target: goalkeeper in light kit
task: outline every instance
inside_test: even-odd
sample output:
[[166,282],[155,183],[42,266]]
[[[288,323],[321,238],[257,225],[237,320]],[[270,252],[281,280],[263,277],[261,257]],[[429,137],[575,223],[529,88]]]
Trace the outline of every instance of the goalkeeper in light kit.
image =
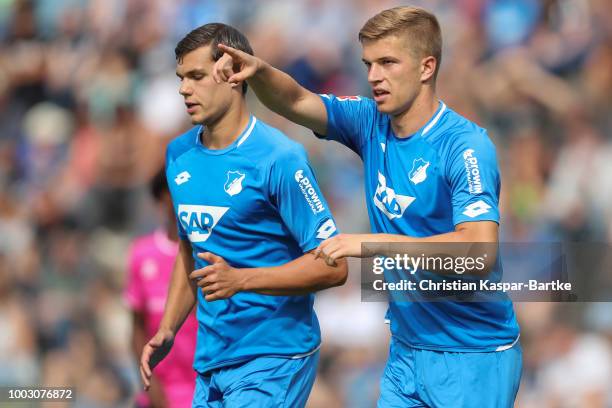
[[[350,235],[342,234],[328,239],[319,246],[318,253],[330,263],[350,256],[362,258],[362,243],[413,243],[432,250],[423,256],[435,255],[439,243],[496,243],[498,239],[500,181],[495,149],[485,130],[453,111],[435,96],[436,77],[440,66],[442,43],[440,27],[435,16],[423,9],[411,7],[398,7],[381,12],[368,20],[359,33],[362,55],[373,97],[318,95],[306,90],[290,77],[260,59],[228,47],[221,47],[225,54],[216,64],[214,72],[217,81],[233,83],[247,81],[261,101],[272,110],[297,123],[312,129],[317,137],[341,143],[359,155],[364,164],[366,199],[373,234]],[[511,301],[506,299],[493,302],[390,302],[388,312],[392,336],[389,359],[382,379],[379,407],[512,407],[521,377],[522,361],[518,327]],[[499,261],[489,269],[496,277],[501,273]]]
[[223,24],[211,23],[193,30],[176,46],[177,74],[181,82],[180,91],[194,127],[168,145],[166,160],[166,172],[179,229],[180,245],[162,321],[157,333],[146,345],[141,358],[141,373],[145,387],[149,386],[151,367],[170,348],[175,334],[196,301],[199,326],[194,366],[198,373],[193,402],[193,407],[304,407],[315,379],[320,343],[319,325],[313,309],[314,291],[343,284],[348,276],[344,259],[331,267],[322,259],[317,259],[313,252],[324,240],[337,234],[336,226],[310,167],[303,147],[248,113],[245,101],[246,83],[218,84],[212,78],[213,66],[223,53],[217,47],[222,43],[252,54],[248,40],[235,29]]

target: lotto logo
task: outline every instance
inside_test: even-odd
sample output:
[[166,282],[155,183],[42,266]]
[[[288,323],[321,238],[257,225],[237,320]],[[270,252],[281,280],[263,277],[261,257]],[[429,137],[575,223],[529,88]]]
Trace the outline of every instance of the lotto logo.
[[191,176],[189,172],[185,171],[182,172],[176,176],[174,180],[177,185],[180,185],[187,182],[190,178]]
[[473,203],[467,206],[463,214],[469,217],[473,218],[480,215],[487,213],[492,207],[480,199],[479,201]]
[[331,219],[327,219],[326,221],[322,223],[322,225],[318,228],[316,238],[319,239],[324,240],[329,238],[336,230],[337,229],[333,220]]

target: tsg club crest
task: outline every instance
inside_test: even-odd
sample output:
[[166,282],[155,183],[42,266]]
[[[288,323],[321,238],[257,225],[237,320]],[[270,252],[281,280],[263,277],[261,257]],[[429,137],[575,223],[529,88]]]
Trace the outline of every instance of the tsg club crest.
[[231,196],[237,195],[241,192],[243,187],[242,183],[246,175],[238,171],[227,171],[227,179],[224,188],[225,192]]
[[430,163],[420,158],[413,160],[413,165],[412,169],[409,174],[409,178],[415,185],[420,183],[426,180],[427,176],[427,170],[430,164]]

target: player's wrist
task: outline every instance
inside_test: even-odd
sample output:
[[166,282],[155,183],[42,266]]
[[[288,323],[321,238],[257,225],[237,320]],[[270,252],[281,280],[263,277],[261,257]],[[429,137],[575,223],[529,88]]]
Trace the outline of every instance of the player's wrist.
[[168,324],[166,324],[162,322],[158,328],[157,334],[162,336],[167,339],[173,339],[175,336],[177,331],[172,325]]
[[263,81],[268,86],[274,82],[270,82],[274,76],[275,68],[271,64],[264,60],[259,58],[256,58],[255,68],[255,72],[254,77],[259,80]]
[[253,279],[257,273],[260,268],[246,268],[242,269],[238,269],[241,276],[238,286],[240,291],[253,291],[257,289],[255,285]]
[[257,57],[254,57],[255,65],[255,74],[256,76],[262,74],[266,67],[267,63],[261,59]]

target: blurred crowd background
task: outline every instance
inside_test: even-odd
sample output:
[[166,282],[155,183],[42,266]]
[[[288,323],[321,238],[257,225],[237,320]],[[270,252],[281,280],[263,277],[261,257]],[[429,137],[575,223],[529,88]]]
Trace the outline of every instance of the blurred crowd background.
[[[52,385],[77,387],[78,407],[129,407],[140,384],[130,345],[131,320],[121,296],[126,274],[126,251],[133,238],[154,229],[159,219],[147,190],[147,182],[163,163],[165,144],[190,126],[175,78],[174,46],[188,31],[204,23],[216,21],[232,24],[247,34],[256,53],[315,92],[370,95],[356,34],[364,22],[377,12],[400,3],[386,0],[174,0],[0,0],[0,385]],[[612,242],[612,5],[609,0],[435,0],[411,2],[436,12],[443,28],[444,48],[437,93],[450,107],[486,128],[497,146],[502,174],[502,240],[516,242]],[[612,407],[612,303],[520,303],[515,305],[522,328],[524,371],[517,407]],[[348,285],[318,294],[316,305],[324,338],[319,374],[309,407],[373,407],[387,351],[388,329],[383,323],[384,303],[360,303],[359,263],[352,263]],[[369,228],[363,193],[361,162],[352,152],[336,144],[316,141],[307,131],[267,111],[249,94],[249,104],[256,115],[303,143],[342,231],[365,233]]]

